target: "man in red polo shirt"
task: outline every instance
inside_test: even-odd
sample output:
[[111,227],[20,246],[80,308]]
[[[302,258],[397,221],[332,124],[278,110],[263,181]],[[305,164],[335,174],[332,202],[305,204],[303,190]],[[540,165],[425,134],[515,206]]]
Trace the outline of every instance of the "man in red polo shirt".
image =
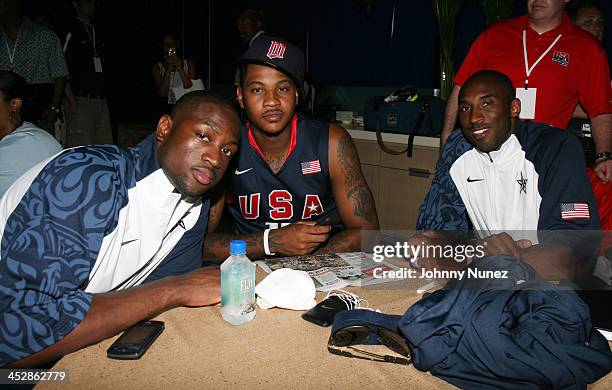
[[612,180],[612,162],[610,152],[612,148],[612,108],[610,92],[610,74],[605,50],[590,34],[573,25],[564,11],[565,4],[570,0],[528,0],[528,15],[526,15],[496,24],[485,30],[474,43],[455,78],[455,85],[447,104],[442,140],[443,143],[454,128],[457,115],[457,97],[464,81],[479,70],[490,69],[502,72],[509,76],[517,90],[517,97],[521,99],[522,106],[521,119],[545,123],[566,129],[578,100],[590,116],[596,151],[596,172],[602,181]]

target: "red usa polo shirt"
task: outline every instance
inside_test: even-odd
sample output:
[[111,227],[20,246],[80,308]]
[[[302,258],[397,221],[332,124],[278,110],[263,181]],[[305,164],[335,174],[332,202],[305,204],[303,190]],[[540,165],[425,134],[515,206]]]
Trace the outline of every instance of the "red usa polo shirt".
[[556,28],[540,35],[529,26],[527,15],[495,24],[486,29],[473,44],[454,80],[456,84],[461,86],[473,74],[480,70],[489,69],[505,73],[512,81],[515,87],[524,87],[526,76],[523,51],[523,31],[526,31],[528,62],[530,68],[561,33],[560,39],[533,70],[529,78],[529,88],[537,88],[536,112],[534,121],[546,123],[559,128],[566,128],[576,105],[579,99],[590,117],[612,112],[609,68],[605,51],[601,45],[589,33],[574,26],[565,14],[562,23]]

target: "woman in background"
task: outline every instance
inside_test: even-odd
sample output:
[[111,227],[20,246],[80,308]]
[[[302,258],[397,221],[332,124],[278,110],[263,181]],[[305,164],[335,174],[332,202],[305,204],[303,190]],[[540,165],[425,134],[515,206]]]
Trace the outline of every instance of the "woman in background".
[[21,76],[9,71],[0,71],[0,198],[16,179],[35,165],[61,151],[62,147],[48,132],[37,127],[31,123],[23,120],[21,113],[24,107],[24,101],[27,101],[25,94],[26,88],[26,82]]
[[192,87],[192,80],[195,79],[196,69],[194,62],[188,59],[181,58],[178,51],[179,43],[176,37],[173,33],[167,33],[163,38],[161,46],[162,50],[163,60],[153,65],[152,70],[152,75],[157,94],[164,99],[164,113],[168,113],[170,109],[176,102],[176,98],[172,88],[181,86],[186,89]]

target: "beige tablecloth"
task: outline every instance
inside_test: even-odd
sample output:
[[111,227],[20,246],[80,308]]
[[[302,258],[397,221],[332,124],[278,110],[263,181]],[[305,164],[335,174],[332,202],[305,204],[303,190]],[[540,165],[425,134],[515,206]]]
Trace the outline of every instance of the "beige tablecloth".
[[[166,329],[140,360],[130,361],[111,360],[106,357],[106,351],[116,337],[64,357],[53,369],[69,369],[69,384],[36,386],[39,388],[56,387],[60,389],[76,388],[81,389],[183,389],[192,388],[205,389],[228,388],[269,389],[287,388],[294,389],[347,389],[452,388],[447,382],[409,366],[375,362],[336,356],[328,353],[326,346],[331,328],[320,327],[303,320],[300,312],[280,309],[258,310],[254,321],[240,326],[232,326],[223,320],[218,306],[206,308],[178,308],[162,314],[157,318],[165,322]],[[386,313],[401,314],[421,296],[407,288],[381,287],[352,288],[351,291],[368,300],[371,306]],[[612,374],[592,385],[594,389],[612,389]],[[318,292],[317,302],[325,295]],[[258,280],[262,274],[258,268]]]

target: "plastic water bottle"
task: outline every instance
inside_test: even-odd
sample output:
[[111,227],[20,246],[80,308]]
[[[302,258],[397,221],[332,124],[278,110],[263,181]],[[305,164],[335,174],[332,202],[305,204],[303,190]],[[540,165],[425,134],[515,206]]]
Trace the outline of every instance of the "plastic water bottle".
[[240,325],[250,321],[256,316],[255,299],[255,264],[250,261],[246,255],[246,242],[243,240],[232,240],[230,243],[230,256],[225,260],[221,266],[221,312],[223,319],[233,325]]

